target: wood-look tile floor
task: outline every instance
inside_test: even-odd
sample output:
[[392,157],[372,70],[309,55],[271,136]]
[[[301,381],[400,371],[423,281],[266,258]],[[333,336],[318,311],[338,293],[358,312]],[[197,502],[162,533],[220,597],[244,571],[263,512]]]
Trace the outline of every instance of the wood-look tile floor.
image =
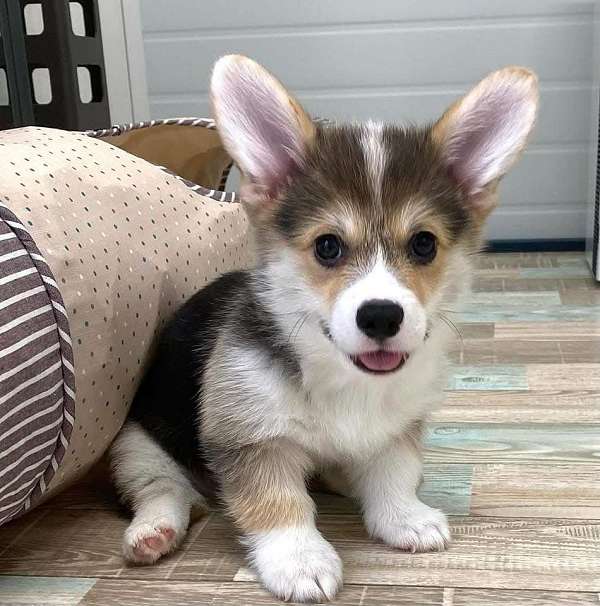
[[[423,500],[449,512],[454,540],[446,553],[410,555],[368,540],[355,506],[344,498],[317,494],[320,527],[342,555],[346,584],[335,603],[348,605],[475,606],[516,605],[563,606],[600,604],[600,288],[593,282],[581,253],[485,255],[479,262],[474,292],[467,309],[453,318],[463,336],[452,353],[453,370],[445,406],[433,415],[428,432]],[[182,549],[153,567],[127,567],[120,556],[121,537],[128,521],[118,509],[108,483],[100,477],[80,484],[21,519],[0,529],[0,604],[33,605],[68,604],[85,606],[278,604],[256,582],[228,523],[216,512],[194,523]]]

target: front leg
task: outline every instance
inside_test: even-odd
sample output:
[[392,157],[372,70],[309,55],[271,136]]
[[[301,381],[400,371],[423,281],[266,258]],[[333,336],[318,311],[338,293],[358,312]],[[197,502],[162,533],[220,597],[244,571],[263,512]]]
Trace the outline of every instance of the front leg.
[[306,489],[305,479],[310,466],[310,459],[299,446],[287,440],[278,439],[242,448],[223,457],[217,461],[222,484],[224,501],[230,514],[243,535],[243,542],[249,547],[249,558],[265,587],[281,599],[295,601],[321,601],[333,598],[342,583],[342,563],[335,550],[322,536],[316,528],[314,520],[314,504]]
[[422,479],[421,436],[421,424],[397,439],[386,449],[353,470],[352,474],[354,491],[362,505],[366,527],[371,536],[375,537],[394,547],[413,552],[442,551],[447,547],[450,539],[450,533],[445,515],[440,511],[430,507],[419,500],[416,491]]

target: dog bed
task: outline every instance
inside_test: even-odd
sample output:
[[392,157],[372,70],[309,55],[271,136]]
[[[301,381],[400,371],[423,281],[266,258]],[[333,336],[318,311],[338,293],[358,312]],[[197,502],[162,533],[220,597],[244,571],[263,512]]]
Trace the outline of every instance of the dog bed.
[[32,127],[0,132],[0,382],[0,524],[19,515],[83,474],[105,451],[122,424],[148,356],[153,337],[177,305],[219,274],[249,264],[247,221],[234,195],[219,190],[230,163],[210,120],[186,119],[128,125],[84,134]]

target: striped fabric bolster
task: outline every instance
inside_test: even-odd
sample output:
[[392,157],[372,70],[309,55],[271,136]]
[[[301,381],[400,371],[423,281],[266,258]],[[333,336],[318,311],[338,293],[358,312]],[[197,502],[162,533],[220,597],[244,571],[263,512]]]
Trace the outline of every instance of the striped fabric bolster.
[[174,118],[135,122],[122,125],[114,125],[106,129],[102,129],[83,131],[86,136],[96,137],[117,136],[133,130],[158,126],[165,125],[196,126],[214,130],[216,127],[214,119],[191,117],[181,117],[179,118]]
[[75,386],[72,349],[67,315],[59,289],[50,269],[26,228],[8,208],[0,203],[0,524],[25,511],[46,489],[66,451],[73,427],[75,410]]
[[229,192],[222,190],[214,190],[194,183],[177,175],[167,168],[159,165],[160,169],[179,180],[192,190],[201,195],[220,202],[225,202],[232,203],[238,201],[236,192]]

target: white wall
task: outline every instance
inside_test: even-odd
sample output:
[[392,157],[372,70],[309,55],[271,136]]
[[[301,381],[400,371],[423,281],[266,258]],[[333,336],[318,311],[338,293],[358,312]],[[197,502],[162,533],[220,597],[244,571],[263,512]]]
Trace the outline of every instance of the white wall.
[[209,114],[207,87],[211,66],[218,56],[231,52],[245,53],[269,67],[290,87],[313,114],[342,119],[370,117],[393,121],[432,121],[449,103],[489,71],[507,64],[524,64],[536,70],[541,78],[541,108],[537,130],[524,159],[504,183],[501,207],[491,221],[491,238],[582,238],[585,233],[592,61],[592,3],[533,0],[440,1],[430,0],[354,0],[350,1],[298,0],[270,0],[207,2],[196,0],[140,0],[140,8],[151,118]]

